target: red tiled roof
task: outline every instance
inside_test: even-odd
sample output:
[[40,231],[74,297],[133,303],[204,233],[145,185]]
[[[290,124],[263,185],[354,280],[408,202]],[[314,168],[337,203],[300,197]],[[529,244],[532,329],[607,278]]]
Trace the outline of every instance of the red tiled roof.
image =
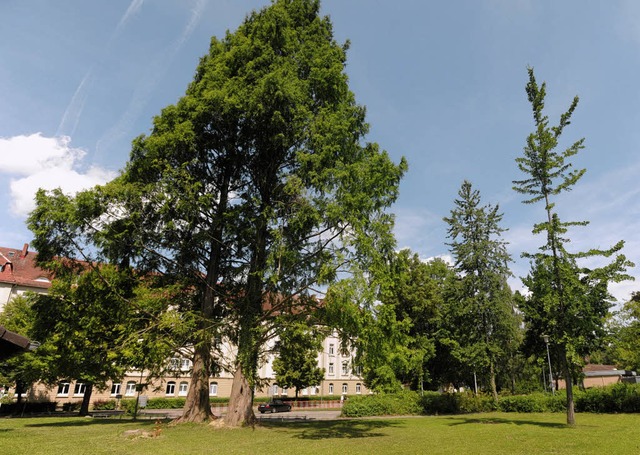
[[28,251],[28,243],[21,249],[16,249],[4,247],[0,247],[0,283],[45,289],[48,289],[51,285],[51,277],[49,273],[38,268],[35,263],[37,253]]

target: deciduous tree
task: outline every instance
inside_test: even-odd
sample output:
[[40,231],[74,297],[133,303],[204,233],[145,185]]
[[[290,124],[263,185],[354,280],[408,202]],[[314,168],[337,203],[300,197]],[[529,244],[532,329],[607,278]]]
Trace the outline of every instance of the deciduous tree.
[[[537,84],[532,67],[528,68],[529,80],[526,86],[527,97],[531,104],[536,130],[528,136],[523,156],[516,159],[519,169],[526,175],[526,179],[513,181],[515,191],[528,197],[523,202],[528,205],[542,201],[545,215],[544,221],[534,225],[533,233],[545,235],[545,242],[536,253],[526,254],[531,260],[531,272],[523,281],[530,293],[521,306],[525,316],[528,338],[542,347],[541,335],[548,335],[554,357],[560,364],[567,391],[567,424],[575,424],[573,393],[573,378],[588,353],[598,345],[604,335],[603,326],[612,301],[607,288],[609,283],[631,278],[624,272],[632,264],[620,252],[624,244],[621,240],[610,249],[604,250],[593,249],[585,252],[569,252],[566,247],[568,243],[567,232],[570,227],[587,225],[586,221],[562,221],[555,208],[556,196],[571,189],[585,173],[586,169],[574,169],[569,160],[584,148],[584,139],[578,140],[562,151],[556,151],[560,137],[576,109],[579,99],[575,97],[566,112],[562,114],[556,126],[550,126],[548,118],[544,113],[544,105],[546,94],[546,83]],[[615,257],[608,265],[592,269],[579,265],[580,258],[597,257]]]
[[322,339],[326,334],[314,327],[310,327],[306,324],[300,323],[294,323],[287,327],[283,327],[279,334],[279,339],[276,343],[275,351],[277,355],[273,362],[273,367],[278,385],[282,387],[295,388],[295,395],[297,399],[300,390],[310,386],[315,386],[320,384],[324,377],[324,369],[318,366],[318,354],[322,347]]

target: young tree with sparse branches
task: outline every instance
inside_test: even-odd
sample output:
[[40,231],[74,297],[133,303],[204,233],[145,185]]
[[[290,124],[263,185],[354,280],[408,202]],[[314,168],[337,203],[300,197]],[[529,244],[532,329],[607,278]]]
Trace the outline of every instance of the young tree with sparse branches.
[[[519,168],[528,178],[513,181],[515,191],[526,196],[525,204],[543,203],[545,220],[534,225],[533,233],[546,235],[545,242],[536,253],[525,254],[531,261],[531,272],[523,281],[530,293],[522,302],[521,309],[524,313],[529,343],[538,345],[543,349],[542,334],[549,337],[553,358],[559,361],[567,392],[567,424],[575,425],[573,390],[573,379],[590,351],[598,346],[604,335],[604,324],[612,299],[607,288],[609,283],[632,278],[625,273],[627,268],[633,266],[620,252],[624,244],[622,240],[608,250],[591,249],[585,252],[571,252],[566,249],[569,240],[567,233],[570,227],[588,225],[587,221],[562,221],[555,209],[556,196],[572,189],[584,174],[586,169],[575,169],[569,160],[584,148],[584,139],[578,140],[560,152],[555,151],[561,135],[569,123],[580,99],[576,96],[556,126],[550,126],[548,118],[544,113],[544,105],[546,94],[546,83],[538,85],[532,68],[528,68],[529,81],[526,86],[526,92],[532,107],[536,130],[528,136],[523,156],[516,159]],[[580,259],[613,256],[613,260],[608,265],[592,269],[579,265]]]

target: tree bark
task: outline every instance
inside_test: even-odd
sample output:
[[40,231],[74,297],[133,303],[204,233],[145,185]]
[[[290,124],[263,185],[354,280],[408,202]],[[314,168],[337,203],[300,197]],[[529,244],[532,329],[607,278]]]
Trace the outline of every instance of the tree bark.
[[495,371],[494,364],[493,360],[490,360],[490,384],[494,401],[497,403],[498,401],[498,397],[496,381],[496,376]]
[[226,426],[235,427],[253,425],[256,420],[253,410],[253,390],[250,386],[243,372],[241,365],[238,365],[234,376],[228,410],[225,419]]
[[211,353],[210,348],[211,343],[206,341],[197,345],[195,350],[193,362],[193,370],[191,384],[189,388],[185,403],[183,415],[174,421],[177,423],[194,422],[199,423],[206,422],[215,419],[216,417],[211,410],[211,406],[209,398],[209,373],[210,369],[209,365]]
[[570,366],[570,362],[567,357],[566,348],[562,347],[562,351],[563,367],[563,371],[565,378],[566,393],[567,399],[566,403],[567,411],[567,424],[574,427],[576,423],[575,418],[574,400],[573,393],[573,380]]
[[81,406],[79,414],[81,416],[87,416],[89,413],[89,406],[93,390],[93,384],[91,383],[86,383],[85,387],[85,391],[83,396],[83,400]]
[[219,282],[223,243],[222,238],[224,227],[224,215],[227,209],[229,188],[233,167],[227,167],[224,172],[220,195],[220,199],[211,230],[211,237],[215,240],[212,244],[208,260],[204,292],[200,302],[200,307],[202,318],[199,329],[200,337],[194,347],[194,354],[191,385],[189,389],[182,416],[176,420],[177,423],[192,422],[205,422],[216,418],[212,412],[209,397],[209,381],[211,373],[212,357],[212,347],[214,334],[210,328],[211,323],[219,317],[219,308],[216,308],[219,297]]

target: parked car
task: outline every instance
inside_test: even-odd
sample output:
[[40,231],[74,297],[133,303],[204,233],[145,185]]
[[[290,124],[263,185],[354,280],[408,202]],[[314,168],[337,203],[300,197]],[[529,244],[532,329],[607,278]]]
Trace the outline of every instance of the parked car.
[[258,406],[258,410],[261,414],[268,413],[283,412],[287,412],[291,411],[291,405],[281,400],[273,400],[267,403],[263,403]]

